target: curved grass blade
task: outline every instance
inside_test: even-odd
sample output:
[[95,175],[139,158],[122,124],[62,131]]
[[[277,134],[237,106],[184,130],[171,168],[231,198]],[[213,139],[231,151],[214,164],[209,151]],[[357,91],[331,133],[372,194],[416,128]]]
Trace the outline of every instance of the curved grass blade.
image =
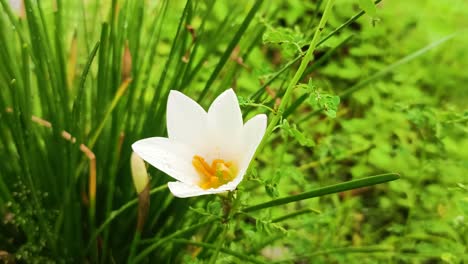
[[[442,44],[447,41],[451,39],[457,35],[457,33],[452,33],[454,34],[449,35],[430,44],[420,49],[415,52],[408,55],[377,72],[371,76],[338,94],[341,98],[345,98],[349,96],[353,93],[365,87],[372,82],[382,77],[398,68],[398,67],[411,61]],[[301,119],[299,122],[300,123],[312,117],[321,112],[321,110],[316,110]]]
[[340,97],[346,97],[358,90],[364,87],[368,84],[377,79],[392,71],[398,67],[411,61],[442,44],[447,41],[451,39],[457,35],[457,33],[453,33],[432,43],[401,59],[379,71],[373,75],[366,79],[358,83],[344,91],[339,94]]
[[[85,252],[87,252],[90,248],[92,244],[92,240],[93,242],[97,237],[108,225],[122,213],[133,206],[134,205],[138,203],[138,198],[134,198],[117,209],[113,211],[112,212],[109,216],[95,231],[91,237],[90,241]],[[154,188],[150,191],[150,195],[152,195],[161,191],[163,191],[167,189],[167,185],[166,184]]]
[[208,225],[220,219],[217,218],[210,218],[207,220],[199,223],[173,233],[172,234],[162,238],[155,238],[153,241],[155,242],[150,246],[148,247],[144,250],[134,259],[134,263],[137,263],[141,261],[154,250],[163,244],[170,240],[174,238],[191,232],[205,225]]
[[384,174],[372,176],[361,179],[354,180],[337,184],[298,194],[276,199],[270,201],[245,208],[242,212],[251,212],[263,209],[281,205],[317,197],[359,188],[378,184],[399,179],[400,178],[399,174],[395,173],[388,173]]
[[[253,257],[249,256],[230,250],[226,248],[219,248],[219,251],[232,256],[236,257],[241,260],[247,261],[253,263],[261,264],[265,264],[266,262],[261,261]],[[217,250],[217,246],[206,243],[199,242],[183,239],[174,239],[173,242],[176,243],[181,243],[193,245],[206,248],[208,249]]]
[[279,217],[272,219],[272,223],[275,223],[287,220],[287,219],[294,218],[294,217],[310,213],[321,214],[321,212],[315,209],[307,208],[304,209],[296,211]]

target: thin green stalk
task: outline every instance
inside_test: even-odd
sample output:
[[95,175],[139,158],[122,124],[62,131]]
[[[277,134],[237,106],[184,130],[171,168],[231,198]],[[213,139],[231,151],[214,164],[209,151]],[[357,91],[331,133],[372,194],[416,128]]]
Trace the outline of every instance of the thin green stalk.
[[[326,52],[325,54],[315,61],[307,68],[303,74],[303,77],[309,74],[316,69],[326,61],[340,48],[347,42],[352,39],[353,35],[350,35],[342,41],[337,45],[331,49]],[[302,95],[297,99],[285,110],[283,114],[283,118],[287,118],[291,114],[310,96],[307,93]],[[264,88],[267,86],[263,85],[256,93],[261,92],[257,95],[259,96]],[[284,69],[285,71],[288,66],[289,64],[279,71],[276,73],[280,73]],[[274,79],[276,75],[270,79],[268,83]],[[301,56],[291,61],[292,62],[296,62],[296,59],[300,58]],[[272,99],[271,102],[272,102],[276,99]]]
[[95,144],[107,121],[110,115],[117,105],[117,104],[124,94],[128,87],[132,79],[128,79],[123,81],[123,82],[118,89],[109,107],[106,111],[101,122],[100,121],[99,126],[94,133],[88,145],[87,145],[91,150]]
[[92,64],[98,51],[100,46],[99,40],[94,46],[94,47],[89,55],[82,72],[75,100],[74,99],[72,110],[72,122],[71,122],[74,126],[70,132],[74,135],[79,139],[82,139],[80,138],[82,128],[81,125],[81,112],[82,108],[81,107],[83,100],[85,90],[85,86],[86,80]]
[[307,259],[321,255],[334,254],[340,254],[361,253],[365,254],[382,253],[395,252],[395,249],[393,247],[383,246],[370,246],[368,247],[349,247],[339,248],[320,250],[306,255],[298,256],[273,262],[274,263],[294,262],[303,259]]
[[130,247],[130,251],[127,263],[129,264],[133,263],[133,260],[137,246],[140,241],[141,237],[141,233],[138,229],[135,234]]
[[[14,105],[20,106],[19,110],[14,112],[15,121],[13,125],[16,128],[18,137],[15,141],[16,146],[20,160],[21,168],[24,179],[31,193],[32,201],[32,206],[28,210],[36,210],[43,207],[43,203],[39,197],[37,184],[33,178],[31,167],[33,163],[29,159],[28,146],[30,146],[31,138],[28,133],[21,133],[18,131],[26,131],[26,124],[30,121],[25,116],[21,114],[21,104],[17,93],[19,90],[17,86],[16,79],[13,79],[10,83],[10,89],[14,90],[13,97]],[[56,240],[51,231],[42,211],[39,211],[36,216],[38,220],[39,225],[47,240],[50,244],[52,249],[52,254],[56,254],[55,241]]]
[[222,246],[228,229],[227,224],[223,224],[223,229],[222,233],[217,239],[216,247],[210,259],[209,264],[215,264],[219,254],[220,250]]
[[391,72],[398,67],[411,61],[451,39],[457,35],[457,33],[453,33],[436,41],[413,53],[405,57],[386,67],[374,74],[370,77],[345,90],[338,95],[341,97],[346,97],[358,90],[364,87],[370,83],[386,74]]
[[354,180],[341,183],[298,194],[276,199],[245,208],[242,211],[246,213],[277,206],[289,203],[303,200],[326,195],[363,187],[374,185],[390,181],[396,180],[400,178],[399,174],[395,173],[388,173],[384,174],[372,176],[361,179]]
[[[340,98],[345,98],[349,96],[355,92],[363,88],[367,87],[367,85],[393,71],[400,66],[405,64],[417,58],[435,48],[456,36],[459,33],[454,33],[438,40],[406,56],[395,62],[375,73],[371,76],[361,81],[349,88],[339,93]],[[299,124],[306,120],[312,117],[321,112],[321,110],[316,110],[307,115],[301,119],[300,118]]]
[[310,213],[321,214],[321,212],[317,210],[308,208],[300,210],[281,216],[273,219],[272,218],[272,223],[276,223],[279,222],[302,215]]
[[[185,6],[179,21],[174,39],[172,43],[170,51],[167,59],[163,68],[157,85],[154,90],[154,95],[150,105],[149,109],[157,109],[154,114],[149,116],[146,120],[162,120],[163,114],[165,110],[165,103],[161,103],[162,98],[166,98],[162,95],[168,96],[169,92],[170,91],[164,92],[164,85],[166,81],[168,74],[173,62],[177,61],[175,58],[177,51],[180,47],[180,38],[182,34],[184,22],[186,21],[192,1],[188,0]],[[148,125],[143,128],[143,135],[147,133],[147,131],[152,131],[153,135],[155,128],[152,126]],[[164,125],[156,127],[160,131],[164,129]]]
[[[267,81],[252,95],[248,98],[254,99],[257,99],[262,93],[266,87],[270,84],[278,77],[289,68],[298,61],[305,55],[301,54],[289,62],[282,68],[279,70]],[[363,15],[365,14],[365,10],[361,10],[360,12],[350,18],[345,22],[331,32],[320,40],[317,44],[317,47],[324,43],[325,42],[330,38],[341,31],[342,30],[355,21]],[[383,0],[378,0],[373,3],[377,4]]]
[[323,165],[333,160],[339,161],[345,159],[349,157],[352,157],[356,155],[367,151],[373,148],[374,146],[375,145],[370,145],[356,150],[352,150],[345,153],[336,157],[329,156],[321,159],[319,160],[313,161],[309,163],[303,164],[299,166],[299,170],[305,170],[316,167],[322,165]]
[[311,42],[308,50],[300,64],[299,68],[296,72],[289,84],[283,97],[280,105],[278,109],[278,113],[273,115],[273,117],[268,126],[265,134],[258,148],[257,149],[256,154],[263,148],[274,129],[282,117],[282,115],[288,104],[294,88],[302,76],[307,66],[313,57],[313,53],[317,45],[321,32],[322,32],[329,17],[335,0],[328,0],[322,17],[316,30],[313,38]]
[[[355,21],[360,17],[366,13],[364,10],[361,10],[360,12],[349,19],[344,23],[337,28],[335,29],[322,39],[321,40],[318,45],[319,45],[326,41],[334,35],[349,25]],[[376,4],[377,4],[383,0],[378,0],[373,3]]]
[[446,124],[460,123],[468,120],[468,116],[464,116],[464,117],[453,119],[445,121],[442,122]]
[[270,79],[269,79],[255,92],[249,98],[255,100],[253,99],[257,99],[263,92],[268,85],[269,85],[294,64],[300,60],[303,56],[303,54],[301,54],[289,62],[279,70],[272,75]]
[[[236,252],[225,248],[221,248],[218,250],[224,253],[238,258],[241,260],[247,261],[252,263],[261,264],[265,264],[268,262],[261,261],[256,258]],[[176,243],[180,243],[189,244],[193,245],[210,249],[217,250],[217,247],[207,243],[191,241],[192,240],[180,239],[174,239],[173,242]]]
[[266,109],[267,110],[272,113],[276,113],[276,111],[272,108],[268,106],[267,105],[254,103],[249,102],[244,104],[244,105],[247,106],[262,108]]
[[[89,242],[86,250],[84,251],[87,252],[92,244],[92,243],[103,230],[115,219],[121,214],[125,211],[130,208],[134,205],[138,203],[138,198],[134,198],[117,209],[111,212],[109,216],[96,230],[91,237],[90,242]],[[163,185],[154,188],[150,191],[150,195],[152,195],[159,192],[167,189],[167,185]]]
[[224,66],[226,62],[230,57],[233,50],[238,44],[240,39],[249,25],[255,15],[261,6],[264,0],[257,0],[253,6],[250,10],[240,27],[226,49],[219,61],[215,69],[211,75],[199,97],[197,101],[201,101],[205,96],[211,86],[216,79],[219,73]]
[[[74,135],[79,139],[81,139],[81,117],[81,107],[85,90],[85,83],[92,64],[100,46],[100,42],[97,42],[89,55],[80,78],[80,82],[77,94],[72,107],[72,128],[70,132]],[[59,235],[61,228],[65,215],[65,207],[68,206],[71,199],[73,186],[76,183],[73,179],[65,189],[64,193],[69,195],[65,195],[65,201],[62,203],[63,207],[59,214],[55,223],[54,231],[55,235]],[[81,168],[76,172],[75,179],[80,175]],[[85,159],[83,156],[82,161],[83,165]]]
[[167,237],[153,239],[154,243],[141,252],[134,260],[134,263],[137,263],[143,260],[143,259],[157,248],[168,241],[169,241],[174,238],[192,232],[200,227],[210,224],[220,219],[216,218],[209,218],[209,219],[205,221],[191,226],[181,230],[175,232],[170,235],[166,236]]

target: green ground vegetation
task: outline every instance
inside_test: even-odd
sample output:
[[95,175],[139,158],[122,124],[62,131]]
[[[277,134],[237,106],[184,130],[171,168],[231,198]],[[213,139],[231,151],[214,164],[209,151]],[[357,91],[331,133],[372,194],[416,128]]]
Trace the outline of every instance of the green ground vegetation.
[[[0,0],[0,261],[12,263],[422,263],[463,263],[468,261],[468,86],[468,2],[461,0],[376,1],[365,0],[211,1],[134,1],[130,0],[88,1],[44,1],[24,0],[23,10],[13,10],[8,0]],[[168,93],[171,89],[183,92],[207,107],[217,95],[231,86],[237,92],[245,119],[262,112],[269,115],[269,130],[244,180],[236,192],[228,195],[180,199],[174,197],[165,187],[170,178],[152,167],[148,168],[151,189],[145,198],[135,192],[130,169],[131,144],[141,138],[166,135],[165,114]]]

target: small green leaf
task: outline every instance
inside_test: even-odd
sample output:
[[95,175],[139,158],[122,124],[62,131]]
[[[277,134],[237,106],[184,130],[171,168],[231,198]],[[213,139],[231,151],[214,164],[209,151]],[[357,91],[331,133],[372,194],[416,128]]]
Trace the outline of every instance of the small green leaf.
[[291,28],[277,27],[276,28],[272,26],[267,24],[267,29],[263,36],[263,44],[281,44],[284,49],[285,49],[287,53],[291,53],[302,52],[301,48],[307,43],[305,39],[304,34],[300,32],[298,28],[292,29]]
[[214,215],[220,215],[222,206],[220,201],[216,199],[209,202],[207,206],[208,212]]
[[372,17],[376,15],[377,10],[375,4],[373,0],[359,0],[359,5],[368,15],[372,16]]
[[319,93],[316,89],[312,94],[311,92],[308,102],[314,109],[323,110],[328,117],[335,118],[337,113],[340,101],[340,97],[336,95],[334,95],[323,93]]
[[273,221],[270,220],[260,219],[256,219],[256,227],[257,231],[263,232],[267,234],[271,234],[274,232],[278,232],[278,231],[285,234],[287,232],[284,228],[277,224],[271,222]]
[[265,188],[266,192],[270,197],[275,198],[279,196],[279,192],[277,188],[277,184],[278,185],[282,174],[282,170],[281,169],[277,169],[271,178],[265,181]]
[[300,145],[303,146],[307,147],[311,147],[315,145],[315,142],[311,139],[309,138],[300,131],[297,128],[295,124],[289,126],[289,122],[285,119],[284,119],[280,126],[283,130],[285,134],[286,135],[290,136],[297,140]]
[[247,106],[252,103],[252,100],[251,100],[247,98],[245,98],[241,96],[237,96],[238,100],[240,106]]

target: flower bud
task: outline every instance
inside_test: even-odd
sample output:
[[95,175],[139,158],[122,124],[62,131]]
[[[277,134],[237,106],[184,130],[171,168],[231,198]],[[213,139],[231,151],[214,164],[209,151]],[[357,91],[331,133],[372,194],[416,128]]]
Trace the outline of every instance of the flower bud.
[[131,169],[134,185],[138,194],[139,194],[145,189],[149,182],[149,179],[144,161],[139,157],[136,153],[132,152],[131,159]]
[[126,81],[126,80],[131,78],[132,66],[132,58],[129,47],[128,41],[125,42],[125,43],[123,55],[122,60],[122,66],[121,75],[122,81]]

